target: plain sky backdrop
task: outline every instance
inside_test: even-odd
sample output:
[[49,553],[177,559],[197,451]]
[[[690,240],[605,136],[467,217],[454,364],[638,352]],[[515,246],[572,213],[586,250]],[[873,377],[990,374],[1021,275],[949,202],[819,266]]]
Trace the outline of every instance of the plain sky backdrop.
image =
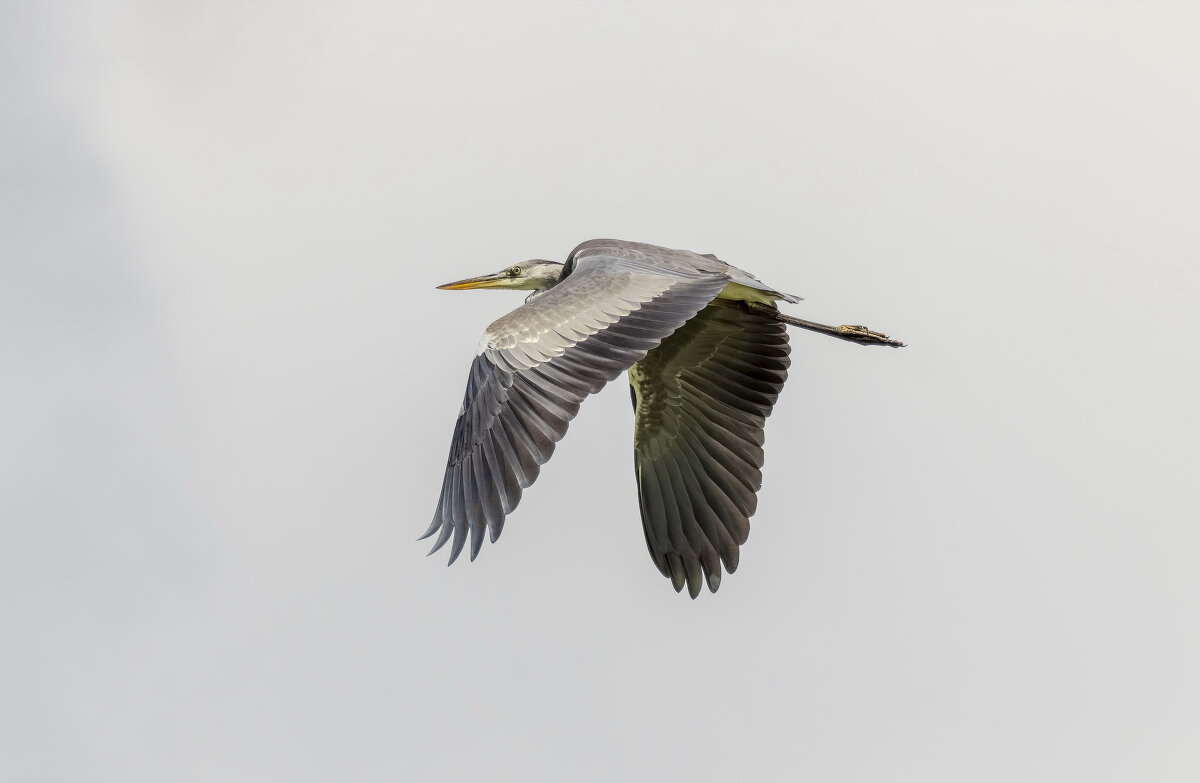
[[[1200,517],[1197,470],[1200,261],[1200,6],[1194,3],[238,3],[6,3],[0,14],[0,363],[0,779],[7,781],[842,781],[1194,781],[1200,778]],[[768,426],[764,491],[739,571],[694,602],[674,593],[644,552],[631,467],[631,409],[623,380],[591,400],[496,544],[450,569],[414,540],[430,521],[470,359],[482,328],[521,301],[518,294],[437,292],[433,286],[537,256],[561,260],[578,241],[605,235],[714,253],[807,300],[789,311],[827,323],[864,323],[909,342],[905,350],[868,349],[796,332],[791,380]]]

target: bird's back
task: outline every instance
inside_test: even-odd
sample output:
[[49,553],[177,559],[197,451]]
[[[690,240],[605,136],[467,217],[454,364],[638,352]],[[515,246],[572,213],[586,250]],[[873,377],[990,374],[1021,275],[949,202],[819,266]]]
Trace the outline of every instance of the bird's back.
[[794,303],[800,301],[799,297],[781,292],[768,286],[752,274],[721,260],[713,254],[702,254],[687,250],[669,248],[645,243],[614,239],[592,239],[579,244],[569,255],[563,273],[563,278],[571,274],[580,262],[591,256],[603,256],[616,257],[681,272],[703,272],[728,276],[730,283],[718,296],[727,299],[772,302],[777,299]]

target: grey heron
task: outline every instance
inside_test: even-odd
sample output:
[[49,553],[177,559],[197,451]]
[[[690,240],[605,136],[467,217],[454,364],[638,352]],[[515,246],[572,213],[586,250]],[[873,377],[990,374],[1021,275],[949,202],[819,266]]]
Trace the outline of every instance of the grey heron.
[[715,593],[724,571],[733,574],[755,510],[763,463],[764,425],[786,380],[789,364],[788,324],[866,345],[903,345],[862,326],[831,327],[780,314],[776,301],[799,302],[714,256],[620,240],[596,239],[579,244],[563,263],[530,259],[499,272],[437,286],[445,290],[498,289],[531,291],[524,305],[490,324],[480,341],[457,419],[436,513],[422,539],[438,534],[430,554],[451,543],[449,562],[455,562],[469,539],[471,561],[479,554],[486,531],[492,543],[575,416],[583,399],[627,371],[635,410],[634,465],[644,536],[652,560],[678,593],[685,585],[694,599],[704,583]]

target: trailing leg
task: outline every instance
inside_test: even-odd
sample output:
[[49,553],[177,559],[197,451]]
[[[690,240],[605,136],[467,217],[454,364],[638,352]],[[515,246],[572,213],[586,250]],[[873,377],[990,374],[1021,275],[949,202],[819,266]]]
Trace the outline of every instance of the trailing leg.
[[905,347],[904,343],[890,338],[884,334],[873,331],[864,326],[854,325],[829,326],[783,314],[775,308],[755,302],[743,302],[744,306],[750,311],[762,314],[784,323],[804,329],[864,345],[879,345],[891,347]]

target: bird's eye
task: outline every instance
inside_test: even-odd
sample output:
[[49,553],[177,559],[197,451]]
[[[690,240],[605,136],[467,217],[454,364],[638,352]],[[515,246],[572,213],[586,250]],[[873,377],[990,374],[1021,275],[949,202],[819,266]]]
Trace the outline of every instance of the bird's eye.
[[512,277],[516,277],[520,275],[521,271],[519,267],[514,266],[505,270],[505,275]]

